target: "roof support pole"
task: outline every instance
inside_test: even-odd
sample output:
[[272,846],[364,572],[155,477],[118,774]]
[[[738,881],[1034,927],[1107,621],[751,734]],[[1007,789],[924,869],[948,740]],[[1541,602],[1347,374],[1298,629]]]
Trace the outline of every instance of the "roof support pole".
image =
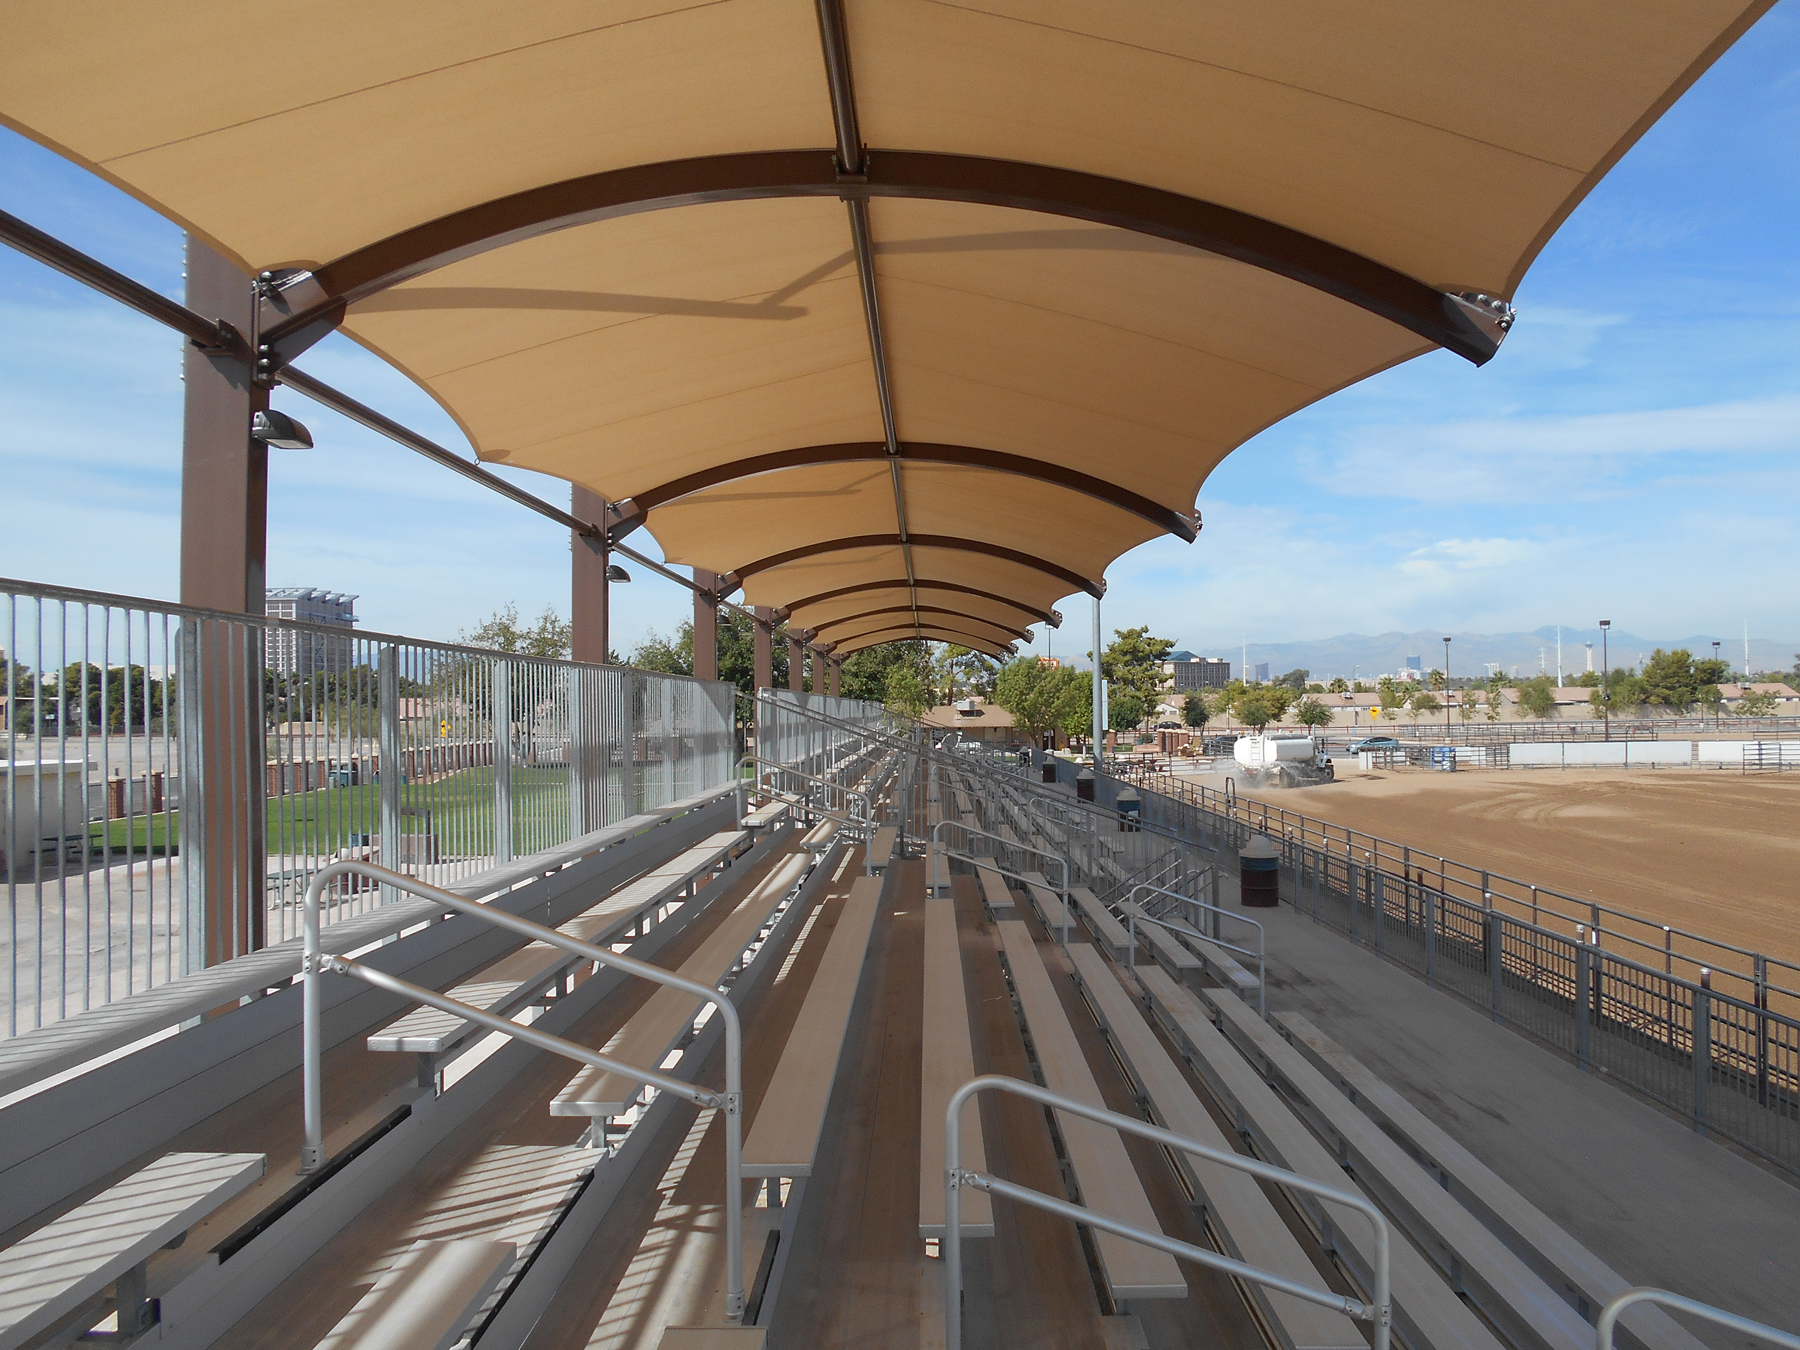
[[842,660],[833,659],[828,662],[828,690],[830,697],[840,697]]
[[[185,627],[179,669],[183,790],[182,832],[185,960],[190,973],[264,946],[266,852],[262,812],[245,808],[262,797],[264,650],[259,628],[204,620]],[[180,590],[183,604],[260,616],[265,610],[267,447],[252,437],[252,417],[268,407],[268,390],[254,381],[251,347],[240,341],[204,349],[190,341],[185,351]],[[201,242],[188,238],[185,295],[191,310],[219,317],[243,334],[253,333],[254,295],[252,279]]]
[[754,645],[754,687],[758,690],[774,688],[773,665],[773,637],[771,611],[766,607],[755,607],[753,611]]
[[798,634],[791,630],[786,634],[788,665],[788,684],[791,692],[800,693],[805,692],[805,678],[804,653],[806,649],[801,642]]
[[[591,664],[608,664],[610,637],[610,596],[607,575],[610,558],[604,532],[598,535],[571,530],[572,657],[575,661]],[[606,505],[604,499],[586,487],[572,484],[570,514],[580,520],[604,520]]]
[[707,680],[718,680],[718,609],[716,596],[717,578],[714,573],[696,567],[693,571],[696,588],[693,594],[693,673],[696,678]]
[[1105,729],[1103,724],[1104,706],[1101,657],[1102,649],[1101,601],[1099,596],[1094,596],[1093,604],[1092,742],[1092,755],[1096,771],[1102,769],[1104,760],[1103,753]]

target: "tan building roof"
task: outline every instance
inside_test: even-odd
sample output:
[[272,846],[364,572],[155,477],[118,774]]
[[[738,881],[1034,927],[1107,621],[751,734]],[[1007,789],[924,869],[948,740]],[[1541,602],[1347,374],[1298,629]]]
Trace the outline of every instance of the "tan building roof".
[[1014,724],[1011,714],[1004,708],[991,704],[977,704],[972,714],[961,711],[954,703],[930,708],[921,719],[929,727],[966,729],[979,728],[1011,728]]
[[251,271],[305,269],[264,317],[265,339],[320,316],[407,372],[452,414],[483,458],[584,483],[654,534],[670,560],[711,570],[804,629],[832,622],[839,651],[917,635],[995,651],[1072,591],[1098,591],[1114,557],[1166,531],[1191,539],[1197,491],[1224,456],[1265,427],[1337,389],[1439,346],[1484,362],[1504,335],[1504,304],[1557,226],[1648,127],[1768,6],[1769,0],[1370,7],[1302,0],[1283,6],[930,4],[920,0],[745,0],[699,7],[591,0],[511,7],[457,0],[422,7],[302,0],[286,5],[16,6],[0,56],[0,119],[118,184]]

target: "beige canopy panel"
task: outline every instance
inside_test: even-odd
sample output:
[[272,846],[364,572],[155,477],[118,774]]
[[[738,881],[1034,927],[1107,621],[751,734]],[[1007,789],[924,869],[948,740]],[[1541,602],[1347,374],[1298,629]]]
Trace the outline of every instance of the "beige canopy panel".
[[1265,427],[1337,389],[1438,346],[1480,363],[1498,350],[1524,270],[1593,183],[1772,0],[1530,0],[1512,5],[1079,3],[1074,0],[733,0],[697,7],[660,0],[556,0],[519,9],[451,0],[422,9],[316,0],[281,7],[213,0],[170,6],[16,6],[0,56],[0,119],[119,184],[246,267],[278,274],[261,326],[276,369],[336,326],[409,373],[455,416],[481,457],[583,484],[613,503],[609,532],[648,528],[671,561],[702,567],[840,652],[914,635],[1002,651],[1074,592],[1100,593],[1111,560],[1160,533],[1195,538],[1197,495],[1214,465]]

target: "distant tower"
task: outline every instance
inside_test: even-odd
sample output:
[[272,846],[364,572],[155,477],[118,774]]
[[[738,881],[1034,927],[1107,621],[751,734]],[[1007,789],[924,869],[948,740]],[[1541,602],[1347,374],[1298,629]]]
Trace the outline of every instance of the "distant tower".
[[1556,683],[1560,689],[1564,684],[1562,634],[1561,625],[1557,625],[1557,634]]
[[1593,642],[1586,642],[1585,667],[1586,673],[1590,674],[1594,673],[1594,667],[1592,651],[1593,647]]

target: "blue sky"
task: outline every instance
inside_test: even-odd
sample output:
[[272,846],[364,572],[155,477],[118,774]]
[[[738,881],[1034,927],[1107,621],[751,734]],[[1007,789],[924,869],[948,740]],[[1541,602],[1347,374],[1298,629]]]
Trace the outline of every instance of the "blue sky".
[[[1480,632],[1591,625],[1598,614],[1643,635],[1741,634],[1787,641],[1800,636],[1794,575],[1800,564],[1800,29],[1800,5],[1788,0],[1759,22],[1622,161],[1545,249],[1516,298],[1520,318],[1499,356],[1482,370],[1440,352],[1370,380],[1270,429],[1215,471],[1199,499],[1206,527],[1194,546],[1159,540],[1127,555],[1111,569],[1106,626],[1143,623],[1197,651],[1234,652],[1239,644],[1425,628]],[[177,594],[180,421],[179,342],[172,334],[5,248],[0,252],[0,574],[167,599]],[[276,400],[313,428],[317,451],[271,455],[269,582],[354,591],[367,628],[448,639],[511,600],[527,611],[568,608],[567,537],[553,525],[285,392]],[[181,233],[161,218],[49,153],[0,130],[0,205],[172,296],[181,296]],[[432,400],[345,339],[330,339],[306,359],[310,371],[459,450],[467,445]],[[615,593],[614,645],[622,649],[687,613],[685,594],[639,573]],[[1068,633],[1088,631],[1087,601],[1070,598]],[[560,483],[517,473],[539,495],[566,501]]]

